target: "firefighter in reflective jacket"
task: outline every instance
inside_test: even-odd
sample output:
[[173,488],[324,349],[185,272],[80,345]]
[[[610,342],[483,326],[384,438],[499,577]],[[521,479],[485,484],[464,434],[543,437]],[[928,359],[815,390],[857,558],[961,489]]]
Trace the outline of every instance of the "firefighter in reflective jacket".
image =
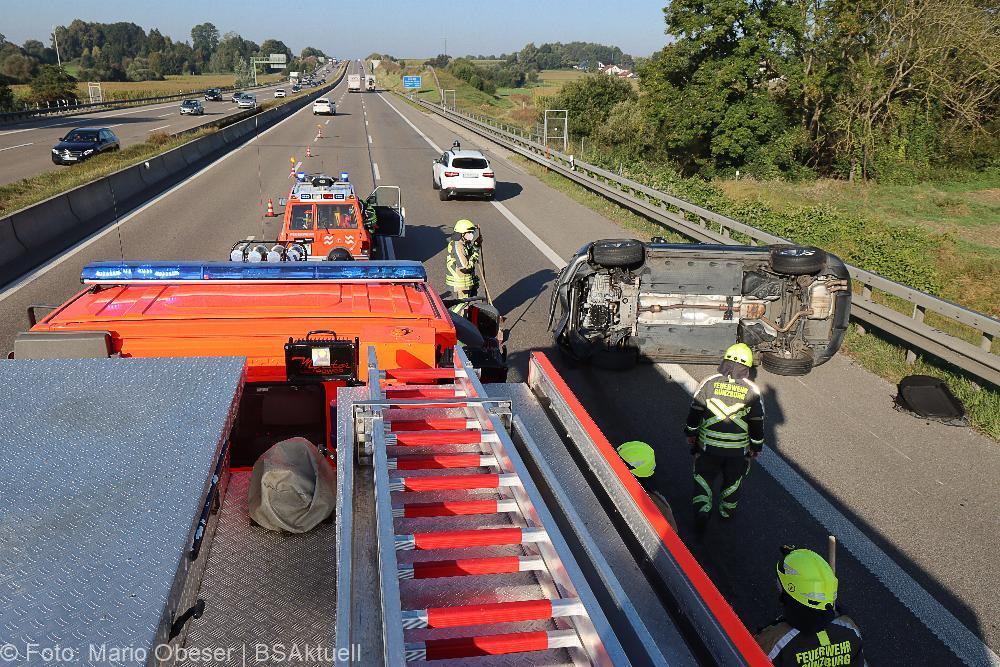
[[771,625],[761,631],[754,637],[776,667],[821,667],[838,665],[865,666],[861,634],[857,625],[848,616],[838,614],[835,606],[838,592],[838,581],[830,565],[818,554],[810,550],[784,547],[777,568],[778,583],[781,589],[781,616]]
[[[463,299],[477,296],[479,284],[477,269],[481,255],[481,236],[477,234],[478,229],[474,223],[465,218],[456,222],[452,240],[448,242],[445,283],[450,287],[456,298]],[[452,306],[450,310],[459,315],[464,315],[468,308],[468,304],[462,303]]]
[[686,424],[686,433],[694,460],[694,483],[693,502],[698,530],[706,528],[713,506],[713,487],[716,477],[722,475],[722,488],[719,501],[719,515],[728,520],[736,510],[742,484],[750,469],[751,460],[761,453],[764,442],[763,428],[764,410],[759,388],[748,379],[752,364],[752,350],[741,342],[728,348],[717,372],[704,380],[695,393]]

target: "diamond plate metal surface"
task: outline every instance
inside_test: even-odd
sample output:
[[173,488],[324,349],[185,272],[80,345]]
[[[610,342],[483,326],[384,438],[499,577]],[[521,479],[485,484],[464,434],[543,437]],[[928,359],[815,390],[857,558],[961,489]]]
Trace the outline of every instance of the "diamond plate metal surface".
[[[207,604],[202,618],[191,621],[186,647],[199,650],[227,648],[235,650],[223,651],[230,660],[212,664],[240,665],[270,663],[257,657],[278,644],[290,652],[297,646],[302,658],[292,661],[297,666],[322,665],[328,667],[332,660],[326,659],[333,653],[336,604],[336,534],[334,522],[325,522],[306,534],[275,533],[253,524],[249,521],[247,498],[251,472],[234,472],[230,480],[199,595]],[[317,658],[315,662],[309,659],[308,650]],[[370,590],[360,594],[377,594]]]
[[[0,461],[0,644],[52,646],[58,644],[83,651],[75,664],[108,664],[88,658],[87,647],[92,644],[150,649],[163,636],[187,570],[187,553],[224,437],[229,432],[233,402],[241,386],[244,360],[232,358],[192,358],[184,359],[132,359],[16,360],[0,361],[0,405],[5,406]],[[124,659],[116,664],[138,664],[145,661]]]

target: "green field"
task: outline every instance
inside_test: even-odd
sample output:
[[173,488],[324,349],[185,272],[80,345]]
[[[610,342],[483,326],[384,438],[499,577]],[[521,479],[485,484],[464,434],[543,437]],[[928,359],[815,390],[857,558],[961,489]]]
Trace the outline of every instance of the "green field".
[[[104,99],[109,100],[164,96],[199,91],[215,87],[230,87],[234,85],[234,76],[230,74],[204,74],[200,75],[187,75],[167,76],[163,81],[123,82],[101,82]],[[258,84],[271,83],[280,81],[285,78],[283,74],[272,74],[264,75],[258,74]],[[16,97],[23,98],[30,94],[30,85],[23,84],[11,86]],[[83,101],[88,99],[88,82],[82,81],[77,84],[78,95]],[[67,65],[66,69],[70,71],[73,65]]]

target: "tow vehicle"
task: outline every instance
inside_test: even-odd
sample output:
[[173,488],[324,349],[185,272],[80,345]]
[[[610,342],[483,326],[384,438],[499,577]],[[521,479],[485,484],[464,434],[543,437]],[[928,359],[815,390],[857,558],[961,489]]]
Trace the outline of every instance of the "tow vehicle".
[[308,260],[368,260],[379,254],[378,237],[405,237],[405,209],[401,204],[401,194],[398,186],[379,185],[363,202],[356,194],[348,173],[342,172],[337,180],[328,175],[299,173],[287,197],[279,199],[279,205],[285,207],[278,241],[299,244],[304,248]]
[[[275,664],[324,665],[400,665],[448,658],[460,664],[498,664],[489,657],[517,653],[512,664],[579,665],[767,665],[765,656],[543,354],[530,357],[527,384],[484,384],[470,363],[447,311],[417,262],[317,263],[115,262],[87,264],[80,275],[85,288],[15,339],[13,360],[0,362],[0,401],[21,407],[9,412],[0,473],[7,501],[0,505],[0,525],[9,527],[0,546],[0,564],[14,584],[5,593],[4,640],[18,651],[29,645],[115,652],[108,664]],[[308,438],[337,475],[334,519],[303,534],[272,533],[248,520],[253,463],[271,446],[290,437]]]
[[361,74],[349,74],[348,77],[348,92],[361,92]]
[[842,260],[818,248],[786,245],[764,246],[646,243],[630,239],[597,240],[582,247],[561,274],[551,302],[550,327],[554,322],[557,345],[571,357],[607,367],[628,368],[640,359],[656,362],[717,363],[728,346],[737,341],[748,344],[764,369],[779,375],[804,375],[831,358],[838,350],[848,326],[851,300],[850,277]]

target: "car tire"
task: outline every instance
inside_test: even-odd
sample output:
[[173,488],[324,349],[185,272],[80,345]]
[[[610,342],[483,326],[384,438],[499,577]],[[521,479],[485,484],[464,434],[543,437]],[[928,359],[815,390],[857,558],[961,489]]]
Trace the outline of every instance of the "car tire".
[[450,197],[450,195],[448,191],[444,189],[440,189],[439,192],[439,199],[442,201],[449,201]]
[[805,275],[817,273],[825,267],[827,262],[826,252],[821,249],[812,246],[779,245],[770,247],[770,267],[774,272],[789,275]]
[[761,355],[761,364],[764,369],[773,374],[784,376],[802,376],[808,374],[812,369],[814,365],[812,354],[804,353],[794,356],[788,357],[770,352],[763,352]]
[[633,239],[609,239],[595,241],[591,248],[591,255],[594,262],[599,265],[609,268],[636,266],[644,263],[645,249],[641,242]]
[[608,370],[614,370],[619,371],[632,369],[636,364],[638,357],[636,348],[602,347],[593,353],[589,359],[593,366]]

